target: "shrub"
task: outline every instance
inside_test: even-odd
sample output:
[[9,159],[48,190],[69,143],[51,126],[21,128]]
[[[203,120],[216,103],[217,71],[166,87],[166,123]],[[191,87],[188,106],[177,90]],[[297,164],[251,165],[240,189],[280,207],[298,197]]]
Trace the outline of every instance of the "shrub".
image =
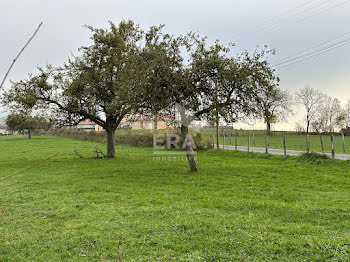
[[[153,147],[153,132],[144,132],[142,133],[130,131],[126,132],[119,132],[117,131],[115,137],[116,144],[123,145],[128,145],[138,147]],[[50,135],[62,136],[74,139],[93,142],[100,143],[106,143],[106,132],[102,131],[101,132],[91,131],[79,131],[74,128],[60,128],[49,132]],[[206,136],[199,132],[191,132],[192,138],[196,146],[196,150],[206,150],[212,148],[212,142],[210,138]],[[179,130],[172,130],[173,133],[179,135]],[[157,131],[158,133],[162,133],[166,136],[165,132],[161,132]],[[182,145],[182,141],[180,141],[179,145]]]
[[299,155],[299,160],[304,161],[310,162],[316,164],[320,164],[325,163],[326,160],[331,159],[325,154],[313,152],[309,153],[303,153]]
[[196,131],[198,132],[191,132],[192,137],[197,150],[203,150],[212,149],[213,147],[212,141],[210,138],[210,137],[204,135],[200,132]]
[[314,152],[310,152],[312,153],[304,153],[300,154],[300,158],[305,159],[329,159],[329,158],[326,154]]

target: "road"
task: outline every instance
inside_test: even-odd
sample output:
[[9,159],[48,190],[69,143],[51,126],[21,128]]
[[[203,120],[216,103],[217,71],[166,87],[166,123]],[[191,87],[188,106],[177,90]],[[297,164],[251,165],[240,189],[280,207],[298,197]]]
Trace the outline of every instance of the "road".
[[[284,150],[282,149],[275,149],[269,148],[268,151],[268,153],[278,155],[284,155]],[[261,147],[250,147],[249,150],[251,152],[262,153],[266,153],[266,149]],[[346,160],[350,160],[350,154],[335,154],[335,158],[337,159]],[[305,151],[291,150],[287,150],[287,155],[296,156],[302,153],[305,153]],[[248,151],[248,147],[246,146],[237,146],[237,150],[240,151]],[[231,145],[225,145],[225,150],[235,150],[235,147]],[[331,157],[331,153],[324,153],[327,155],[330,157]],[[223,148],[223,145],[220,145],[220,148]]]

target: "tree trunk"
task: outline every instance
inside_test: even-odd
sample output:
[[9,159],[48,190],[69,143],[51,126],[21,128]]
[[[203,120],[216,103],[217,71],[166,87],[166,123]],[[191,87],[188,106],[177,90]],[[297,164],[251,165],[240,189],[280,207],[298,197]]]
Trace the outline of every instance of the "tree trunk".
[[115,129],[110,129],[112,130],[106,130],[107,132],[107,158],[115,158]]
[[266,123],[267,134],[270,134],[271,132],[271,124],[268,120]]
[[217,115],[216,120],[216,139],[217,149],[219,149],[220,142],[219,141],[219,119]]
[[158,116],[156,115],[154,115],[154,130],[157,130],[158,128]]
[[31,129],[28,129],[28,139],[31,139],[32,138],[31,133]]
[[[187,143],[185,146],[186,153],[186,157],[187,157],[190,169],[190,171],[194,172],[198,172],[199,171],[198,167],[194,154],[193,148],[191,143]],[[183,125],[181,125],[181,133],[182,141],[185,141],[188,134],[188,127]]]

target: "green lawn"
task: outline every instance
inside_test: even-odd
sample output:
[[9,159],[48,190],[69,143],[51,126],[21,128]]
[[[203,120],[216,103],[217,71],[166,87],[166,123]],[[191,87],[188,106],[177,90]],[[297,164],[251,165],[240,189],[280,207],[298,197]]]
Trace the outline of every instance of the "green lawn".
[[186,161],[155,160],[152,148],[117,147],[117,160],[80,159],[73,155],[75,147],[82,154],[89,156],[94,148],[93,143],[54,137],[35,137],[31,140],[15,137],[0,137],[0,177],[4,177],[56,153],[61,155],[32,169],[0,182],[0,261],[116,261],[118,243],[122,234],[125,238],[120,261],[313,261],[350,261],[350,163],[345,161],[316,159],[308,160],[292,157],[251,154],[231,151],[215,151],[199,152],[197,156],[201,173],[189,173]]

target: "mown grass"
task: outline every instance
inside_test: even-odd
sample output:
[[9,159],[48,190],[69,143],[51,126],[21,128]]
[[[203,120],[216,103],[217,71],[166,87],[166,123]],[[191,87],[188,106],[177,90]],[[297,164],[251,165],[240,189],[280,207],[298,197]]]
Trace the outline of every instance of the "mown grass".
[[228,151],[213,151],[199,152],[197,156],[200,167],[200,174],[189,173],[186,161],[154,158],[152,148],[117,147],[117,160],[79,159],[72,154],[75,148],[83,155],[90,156],[94,147],[92,143],[56,137],[38,137],[28,140],[17,137],[0,137],[0,177],[6,177],[12,173],[59,152],[59,156],[23,173],[17,175],[0,183],[0,261],[116,261],[118,243],[121,235],[125,236],[120,261],[345,261],[349,261],[350,249],[350,181],[349,162],[328,159],[287,157]]

